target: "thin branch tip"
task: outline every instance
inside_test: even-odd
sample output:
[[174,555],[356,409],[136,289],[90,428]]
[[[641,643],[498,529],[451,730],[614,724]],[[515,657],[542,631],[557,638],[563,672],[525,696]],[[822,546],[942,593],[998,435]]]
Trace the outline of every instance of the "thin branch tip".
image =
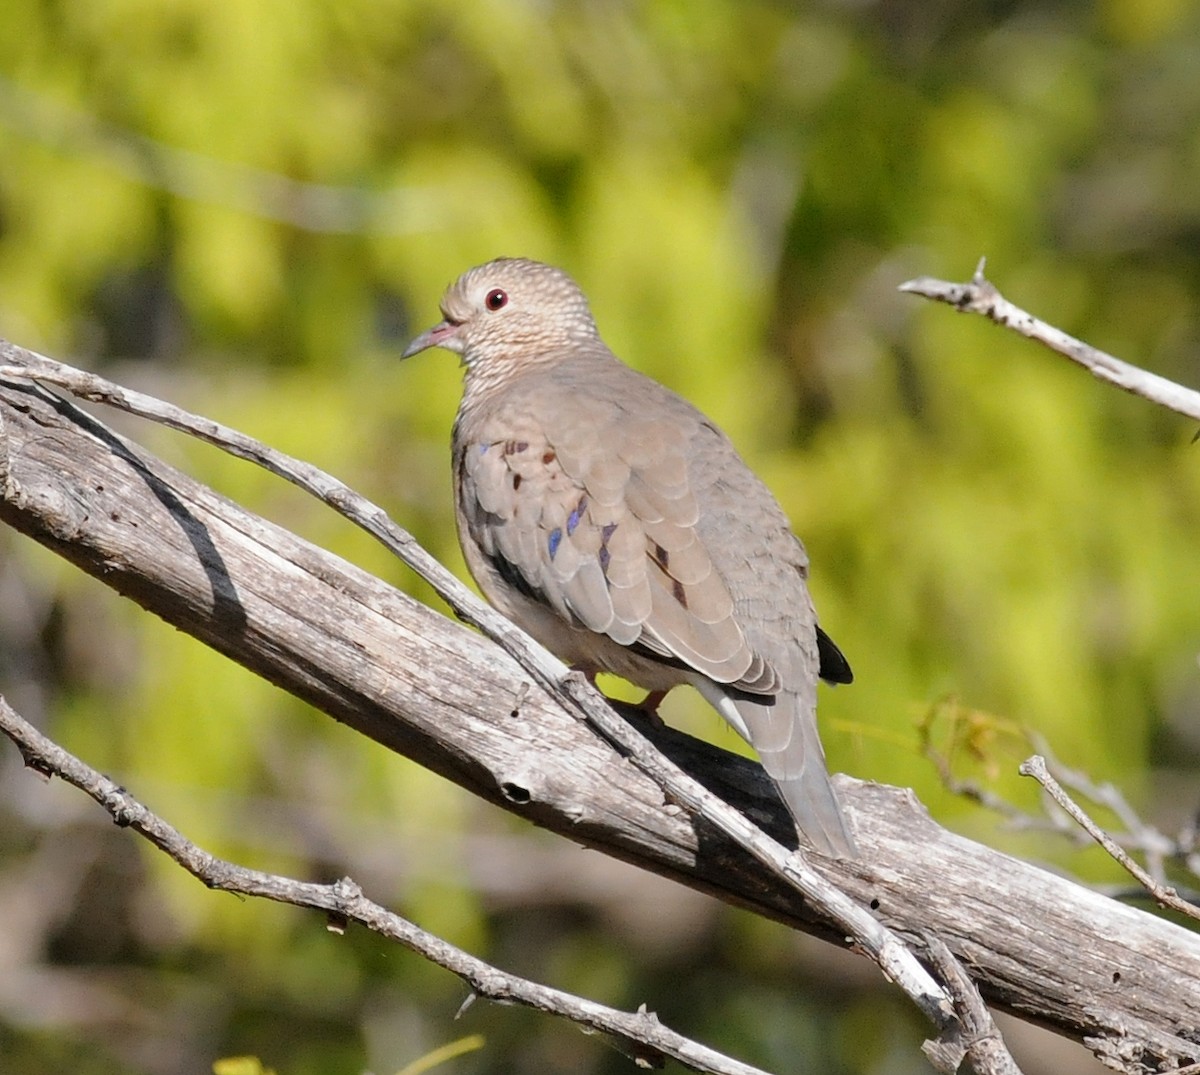
[[1103,850],[1136,879],[1160,906],[1169,908],[1195,921],[1200,921],[1200,907],[1179,895],[1177,890],[1154,877],[1144,869],[1093,819],[1071,797],[1051,772],[1045,758],[1037,753],[1021,763],[1018,770],[1021,775],[1031,777],[1036,780],[1060,808],[1070,816]]
[[948,304],[961,313],[975,313],[1038,343],[1086,369],[1096,378],[1186,417],[1200,420],[1200,392],[1133,365],[1077,339],[1010,302],[985,275],[987,257],[981,257],[971,279],[960,284],[923,276],[899,285],[901,291]]
[[933,278],[925,275],[922,275],[899,284],[897,288],[900,292],[918,294],[924,295],[929,284],[933,282]]

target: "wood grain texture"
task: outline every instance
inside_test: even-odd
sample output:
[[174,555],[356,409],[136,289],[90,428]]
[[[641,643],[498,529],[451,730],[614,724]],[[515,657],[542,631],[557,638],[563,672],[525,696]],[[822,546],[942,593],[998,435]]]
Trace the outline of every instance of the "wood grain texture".
[[[35,387],[0,383],[0,518],[174,625],[380,743],[425,765],[473,792],[547,829],[799,928],[831,937],[784,885],[715,833],[690,823],[653,783],[572,717],[495,645],[355,567],[246,511],[121,438],[76,408]],[[839,793],[853,817],[864,861],[823,865],[825,874],[907,939],[934,932],[961,958],[988,1000],[1084,1042],[1116,1069],[1149,1073],[1200,1060],[1200,940],[1192,932],[937,827],[907,791],[839,777]],[[645,732],[674,760],[781,840],[793,840],[789,818],[759,766],[669,730],[646,727]]]

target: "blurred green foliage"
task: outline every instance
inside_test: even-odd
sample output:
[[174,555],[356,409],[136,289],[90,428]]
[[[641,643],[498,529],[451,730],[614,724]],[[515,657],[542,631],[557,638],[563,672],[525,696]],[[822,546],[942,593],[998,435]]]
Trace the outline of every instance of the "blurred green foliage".
[[[862,777],[914,787],[945,824],[1043,858],[1066,853],[1044,838],[1004,834],[995,819],[947,794],[919,746],[918,724],[962,705],[982,720],[931,722],[967,775],[1026,805],[1035,797],[1014,774],[1031,726],[1068,762],[1122,786],[1152,822],[1175,827],[1197,801],[1200,469],[1185,422],[1104,386],[995,327],[896,294],[895,285],[922,272],[965,279],[983,253],[1004,293],[1062,327],[1168,376],[1196,384],[1200,298],[1200,12],[1180,0],[965,5],[909,0],[860,5],[718,0],[461,5],[439,0],[88,0],[7,0],[0,19],[0,335],[139,385],[317,462],[384,504],[436,554],[461,570],[451,526],[447,440],[459,379],[445,357],[396,362],[404,341],[434,320],[440,289],[465,267],[504,253],[562,263],[587,289],[606,340],[627,360],[685,394],[719,420],[783,501],[811,552],[821,620],[852,658],[858,681],[821,699],[830,764]],[[514,971],[621,1006],[645,1002],[678,1029],[773,1070],[908,1072],[923,1032],[898,1001],[779,929],[645,878],[520,825],[315,715],[11,535],[0,535],[0,691],[72,749],[119,778],[206,848],[256,866],[326,879],[348,872],[427,927]],[[463,989],[450,977],[360,932],[333,938],[306,914],[211,894],[61,792],[23,779],[9,750],[0,797],[0,880],[28,909],[27,942],[0,975],[71,985],[43,1014],[0,1000],[0,1053],[11,1071],[176,1073],[244,1052],[285,1075],[396,1069],[447,1040]],[[429,599],[429,592],[349,526],[252,468],[151,428],[130,432],[216,488]],[[487,1044],[445,1071],[627,1071],[628,1060],[539,1015],[478,1005],[463,1019]],[[674,697],[667,715],[731,748],[735,740],[695,698]],[[1096,879],[1113,873],[1086,855],[1062,860]]]

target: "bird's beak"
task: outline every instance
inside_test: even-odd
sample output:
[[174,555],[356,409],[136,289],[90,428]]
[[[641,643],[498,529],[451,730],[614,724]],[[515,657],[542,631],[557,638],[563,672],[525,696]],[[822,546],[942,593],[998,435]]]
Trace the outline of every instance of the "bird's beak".
[[460,346],[456,346],[459,342],[456,335],[462,324],[445,319],[415,338],[402,353],[401,358],[407,359],[429,348],[441,346],[456,352],[460,351]]

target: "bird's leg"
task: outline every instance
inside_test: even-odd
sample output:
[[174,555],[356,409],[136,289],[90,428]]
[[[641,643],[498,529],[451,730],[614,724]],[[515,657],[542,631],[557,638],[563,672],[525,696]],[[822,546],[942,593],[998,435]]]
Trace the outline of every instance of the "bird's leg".
[[657,717],[659,707],[669,692],[665,690],[649,692],[639,707],[650,716]]
[[[669,692],[665,690],[647,692],[646,696],[636,708],[642,711],[654,726],[665,727],[665,723],[658,713],[658,708]],[[598,671],[578,665],[571,665],[571,671],[584,677],[591,686],[599,691],[610,702],[616,701],[604,693],[597,683]]]
[[648,692],[639,707],[646,715],[653,727],[665,728],[666,724],[658,712],[659,707],[669,692],[665,690]]

